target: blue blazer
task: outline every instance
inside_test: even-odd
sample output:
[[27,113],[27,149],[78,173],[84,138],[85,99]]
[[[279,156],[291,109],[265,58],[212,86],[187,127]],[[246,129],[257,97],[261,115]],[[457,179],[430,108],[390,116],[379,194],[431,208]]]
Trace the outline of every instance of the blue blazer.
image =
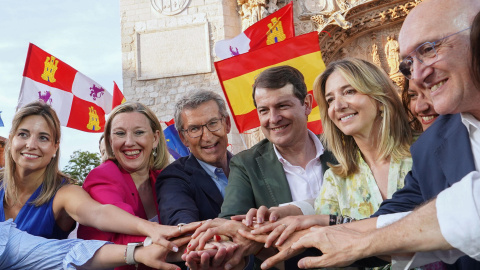
[[[431,127],[427,129],[411,147],[411,152],[413,161],[413,165],[412,169],[406,177],[404,188],[396,192],[391,199],[384,201],[374,216],[397,212],[411,211],[416,207],[425,202],[436,197],[440,192],[462,179],[468,173],[476,170],[474,163],[473,155],[468,132],[461,120],[460,114],[453,115],[444,115],[439,117]],[[458,260],[454,265],[449,265],[447,269],[480,269],[480,262],[474,260],[466,256]]]
[[179,158],[174,162],[163,169],[157,179],[156,186],[160,217],[160,223],[167,225],[176,225],[179,223],[188,223],[203,220],[216,218],[220,212],[221,206],[223,202],[223,198],[215,183],[202,167],[194,156],[191,154],[188,156]]

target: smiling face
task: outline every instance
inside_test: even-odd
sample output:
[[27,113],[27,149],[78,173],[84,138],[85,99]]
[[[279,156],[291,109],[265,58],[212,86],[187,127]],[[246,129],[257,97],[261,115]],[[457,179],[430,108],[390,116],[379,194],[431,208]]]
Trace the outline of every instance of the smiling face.
[[430,96],[430,90],[419,86],[413,83],[410,83],[408,91],[409,101],[410,99],[409,108],[413,114],[420,122],[424,131],[433,124],[433,123],[439,116],[434,109]]
[[157,146],[159,138],[159,131],[153,132],[148,118],[141,113],[137,112],[118,113],[112,121],[110,137],[110,143],[114,155],[120,166],[128,172],[133,173],[137,172],[142,173],[148,172],[150,160],[153,148]]
[[338,70],[332,73],[328,78],[325,85],[325,99],[328,106],[328,116],[337,127],[346,135],[352,136],[355,138],[366,138],[371,136],[375,127],[377,131],[380,126],[380,122],[379,109],[375,100],[366,95],[359,92],[351,86]]
[[[436,47],[438,57],[436,62],[427,67],[414,58],[412,77],[415,83],[431,90],[431,97],[437,113],[444,114],[449,114],[463,112],[468,112],[480,115],[478,103],[480,99],[480,93],[475,87],[472,80],[470,70],[470,59],[468,31],[464,31],[442,40]],[[440,0],[436,1],[429,0],[423,2],[410,12],[402,27],[399,38],[400,50],[402,58],[414,51],[417,47],[425,42],[433,42],[469,27],[470,22],[480,5],[478,1],[467,0],[463,1]]]
[[11,150],[11,154],[16,165],[16,171],[22,174],[37,173],[42,174],[58,149],[59,145],[55,140],[54,135],[47,122],[42,116],[36,115],[32,115],[24,118],[20,123],[12,138]]
[[214,100],[210,100],[203,103],[194,109],[184,109],[181,114],[184,130],[194,126],[204,125],[211,122],[213,120],[221,120],[221,127],[218,131],[211,132],[205,127],[200,127],[203,129],[201,137],[192,138],[185,132],[180,132],[180,137],[182,141],[190,150],[193,155],[198,159],[218,168],[224,168],[227,164],[227,158],[228,134],[231,128],[230,118],[228,116],[222,118],[217,104]]
[[287,148],[294,145],[300,141],[305,140],[308,131],[307,126],[307,118],[311,111],[313,98],[310,94],[306,96],[303,105],[293,92],[293,85],[289,83],[283,87],[278,89],[270,89],[257,87],[255,93],[255,99],[257,106],[257,111],[259,118],[262,131],[267,139],[279,148]]

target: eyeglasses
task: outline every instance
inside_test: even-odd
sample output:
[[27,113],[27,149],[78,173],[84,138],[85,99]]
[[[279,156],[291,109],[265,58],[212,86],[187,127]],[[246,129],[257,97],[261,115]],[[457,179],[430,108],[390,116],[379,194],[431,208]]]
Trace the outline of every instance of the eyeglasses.
[[215,132],[221,129],[222,127],[222,121],[224,117],[219,118],[221,119],[216,118],[203,125],[194,125],[190,126],[186,129],[182,129],[182,132],[186,132],[189,137],[194,138],[200,137],[203,133],[203,127],[205,127],[211,132]]
[[467,30],[471,28],[469,27],[467,28],[447,36],[438,40],[434,42],[426,42],[417,47],[417,48],[402,60],[399,66],[399,70],[406,78],[410,80],[413,70],[413,62],[414,62],[413,58],[417,59],[421,63],[426,66],[429,66],[433,64],[437,61],[438,57],[436,50],[437,47],[441,45],[438,43],[445,39]]

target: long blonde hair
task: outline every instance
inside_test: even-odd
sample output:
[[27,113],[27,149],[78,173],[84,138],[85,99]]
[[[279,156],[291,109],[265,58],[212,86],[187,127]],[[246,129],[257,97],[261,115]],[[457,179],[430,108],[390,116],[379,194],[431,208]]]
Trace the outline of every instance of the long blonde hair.
[[[47,123],[53,134],[53,140],[57,145],[60,141],[61,134],[60,123],[56,113],[50,106],[41,101],[36,101],[28,104],[18,110],[15,115],[12,122],[12,127],[9,134],[9,138],[4,152],[5,158],[5,167],[0,172],[1,186],[5,191],[5,201],[13,200],[14,202],[18,202],[18,197],[16,185],[14,177],[15,176],[16,166],[15,162],[11,153],[11,149],[13,138],[21,122],[27,117],[35,115],[43,117]],[[43,177],[41,193],[32,203],[36,206],[39,206],[48,202],[55,194],[58,189],[65,184],[73,183],[73,180],[59,170],[59,164],[60,152],[58,147],[55,155],[51,160],[47,166]]]
[[317,77],[314,83],[314,96],[320,109],[321,118],[324,131],[323,138],[326,142],[327,148],[332,151],[339,163],[338,165],[330,165],[334,173],[342,177],[358,172],[358,167],[357,162],[359,149],[353,137],[344,135],[328,116],[328,105],[325,98],[326,87],[326,83],[329,77],[334,71],[338,71],[352,87],[359,92],[367,95],[378,102],[383,109],[383,117],[382,117],[379,135],[379,144],[380,160],[390,156],[397,161],[410,156],[409,148],[412,142],[412,131],[409,125],[408,118],[394,87],[392,82],[383,70],[368,62],[360,59],[350,58],[346,58],[329,64],[325,71]]
[[136,102],[126,102],[114,108],[110,114],[105,126],[104,134],[105,140],[105,145],[108,159],[113,161],[119,165],[115,157],[110,143],[112,124],[114,118],[121,113],[138,112],[146,116],[149,121],[152,132],[159,131],[159,139],[158,143],[156,147],[157,154],[156,156],[152,155],[150,156],[149,165],[149,169],[154,170],[160,170],[164,168],[168,165],[168,152],[164,135],[160,124],[158,119],[154,113],[146,106],[140,103]]

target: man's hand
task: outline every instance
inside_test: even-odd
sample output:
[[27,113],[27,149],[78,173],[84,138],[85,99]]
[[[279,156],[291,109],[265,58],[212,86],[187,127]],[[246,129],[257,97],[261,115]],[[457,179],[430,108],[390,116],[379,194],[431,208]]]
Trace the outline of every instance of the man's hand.
[[304,230],[302,231],[295,232],[281,245],[277,246],[279,252],[273,256],[267,259],[262,263],[261,268],[264,269],[268,269],[283,261],[284,261],[303,252],[304,249],[299,248],[297,249],[292,249],[292,245],[300,238],[305,234],[309,233],[309,230]]
[[328,216],[324,215],[310,215],[304,216],[301,215],[297,216],[290,216],[283,218],[276,222],[272,223],[266,223],[262,226],[259,226],[250,232],[255,235],[269,233],[267,238],[265,242],[265,247],[267,248],[273,245],[277,246],[281,245],[288,239],[290,235],[297,231],[304,230],[316,225],[328,225]]
[[186,263],[189,268],[193,270],[202,269],[223,270],[226,262],[232,258],[234,252],[238,246],[238,245],[230,241],[223,241],[219,242],[215,241],[211,241],[205,246],[205,250],[199,251],[192,251],[186,254],[182,255],[182,259],[187,262]]
[[263,244],[261,243],[257,243],[241,236],[238,232],[239,229],[250,231],[250,228],[240,222],[218,218],[213,220],[205,222],[202,226],[200,226],[192,236],[188,249],[190,251],[201,250],[205,248],[206,243],[212,239],[216,235],[221,235],[230,237],[234,243],[238,245],[238,247],[235,251],[231,259],[225,262],[225,269],[231,269],[241,263],[245,256],[254,254],[262,248]]
[[317,257],[307,257],[300,260],[298,264],[299,268],[312,268],[335,267],[340,267],[347,266],[364,257],[364,252],[368,249],[370,241],[369,234],[367,233],[362,233],[349,229],[342,225],[336,225],[338,226],[318,227],[312,227],[309,233],[300,238],[297,242],[292,245],[292,249],[297,250],[302,250],[310,247],[314,247],[320,250],[324,255]]

